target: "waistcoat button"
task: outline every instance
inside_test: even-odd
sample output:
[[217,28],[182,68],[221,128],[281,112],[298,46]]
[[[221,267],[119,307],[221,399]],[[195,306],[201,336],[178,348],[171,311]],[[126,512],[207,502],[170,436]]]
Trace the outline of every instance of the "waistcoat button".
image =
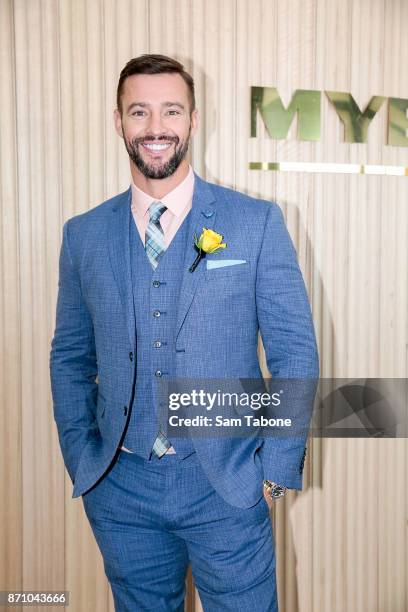
[[154,343],[154,347],[157,348],[161,347],[162,344],[161,341],[155,341]]
[[126,406],[125,405],[123,409],[124,411],[124,416],[127,416],[128,407]]
[[153,316],[158,317],[160,317],[161,313],[159,310],[155,310],[154,312],[153,310]]
[[155,376],[160,377],[162,376],[162,372],[159,370],[158,369],[155,373]]
[[159,287],[161,285],[160,281],[156,280],[153,281],[153,286],[155,287]]
[[133,361],[133,352],[131,352],[130,351],[129,356],[130,361]]

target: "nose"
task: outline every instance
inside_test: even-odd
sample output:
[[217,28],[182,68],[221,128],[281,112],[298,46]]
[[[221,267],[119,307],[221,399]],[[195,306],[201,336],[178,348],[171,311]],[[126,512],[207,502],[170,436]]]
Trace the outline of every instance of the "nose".
[[164,133],[164,128],[162,120],[161,112],[152,112],[150,116],[149,122],[147,127],[148,133],[156,137]]

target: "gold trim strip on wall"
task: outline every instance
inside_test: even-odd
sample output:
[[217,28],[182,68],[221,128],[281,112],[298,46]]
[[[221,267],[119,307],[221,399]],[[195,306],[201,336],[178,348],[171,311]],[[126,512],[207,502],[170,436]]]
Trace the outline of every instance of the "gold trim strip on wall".
[[365,164],[342,164],[314,162],[249,162],[249,170],[268,170],[288,172],[332,173],[360,174],[373,175],[381,175],[408,176],[408,167],[400,166],[371,165]]

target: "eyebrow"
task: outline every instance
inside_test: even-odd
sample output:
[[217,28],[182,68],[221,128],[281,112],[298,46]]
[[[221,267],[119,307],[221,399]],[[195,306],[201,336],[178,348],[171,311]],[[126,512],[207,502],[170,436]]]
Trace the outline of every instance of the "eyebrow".
[[[143,102],[134,102],[128,107],[127,112],[131,111],[134,107],[138,107],[147,108],[151,106],[150,104]],[[181,108],[179,109],[185,110],[185,109],[184,105],[178,102],[175,102],[167,101],[162,103],[162,106],[167,107],[171,107],[175,106]]]

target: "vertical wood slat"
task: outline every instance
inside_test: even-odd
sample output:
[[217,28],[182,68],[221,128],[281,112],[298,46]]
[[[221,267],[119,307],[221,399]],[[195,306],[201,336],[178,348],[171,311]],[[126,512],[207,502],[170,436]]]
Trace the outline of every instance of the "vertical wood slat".
[[19,275],[19,259],[18,210],[15,204],[18,199],[17,153],[16,130],[16,111],[14,35],[14,17],[12,0],[7,0],[0,3],[0,63],[0,102],[1,106],[0,121],[0,273],[1,290],[0,311],[0,396],[1,400],[0,437],[0,587],[19,588],[22,583],[22,484],[21,461],[21,387],[19,382],[20,374],[20,323],[21,317]]
[[[123,144],[113,131],[112,116],[118,72],[130,57],[149,51],[178,56],[194,74],[202,123],[191,153],[194,167],[204,177],[280,204],[296,247],[312,304],[324,376],[407,376],[408,297],[406,180],[395,177],[291,174],[248,171],[248,161],[312,161],[407,164],[406,149],[386,146],[387,109],[385,104],[370,126],[367,145],[350,145],[343,142],[343,126],[322,92],[322,131],[319,143],[297,142],[295,123],[285,141],[249,137],[249,85],[275,85],[287,105],[295,88],[350,91],[362,109],[372,95],[408,97],[404,59],[407,53],[407,2],[316,0],[282,3],[277,0],[244,1],[128,0],[44,0],[0,2],[1,55],[0,181],[2,249],[0,259],[3,299],[0,306],[2,356],[1,383],[5,418],[0,420],[0,485],[3,538],[0,577],[10,588],[69,588],[74,609],[114,610],[100,555],[80,503],[71,501],[72,487],[64,472],[53,421],[48,375],[48,353],[54,317],[59,246],[63,221],[127,187],[130,170]],[[282,609],[298,611],[399,612],[407,608],[407,445],[405,440],[310,440],[303,493],[291,493],[272,513],[278,563],[279,596]],[[266,373],[262,344],[259,352]],[[202,610],[196,593],[196,611]]]

